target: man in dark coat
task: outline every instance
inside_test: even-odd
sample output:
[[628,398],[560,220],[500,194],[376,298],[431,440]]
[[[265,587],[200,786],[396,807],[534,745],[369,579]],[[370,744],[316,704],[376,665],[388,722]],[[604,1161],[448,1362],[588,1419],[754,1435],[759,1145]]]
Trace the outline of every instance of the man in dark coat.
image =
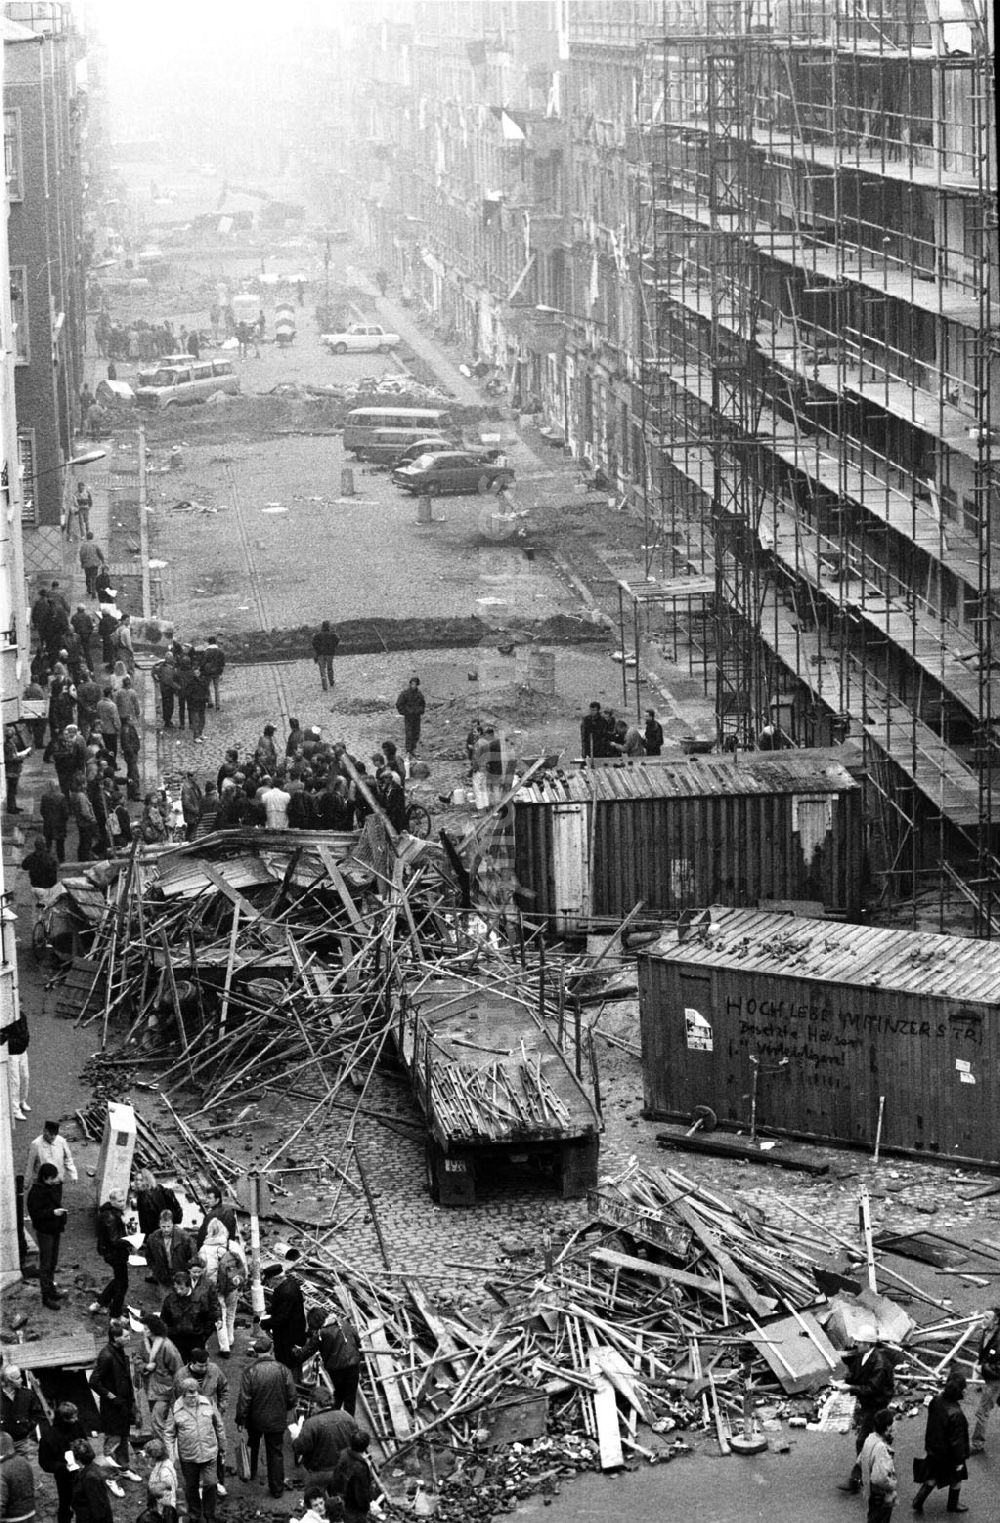
[[[301,1359],[296,1357],[296,1351],[306,1340],[306,1315],[301,1282],[282,1265],[279,1275],[272,1282],[270,1313],[270,1330],[276,1360],[290,1369],[296,1378],[301,1374]],[[297,1250],[292,1249],[291,1253],[297,1258]]]
[[194,1245],[188,1233],[176,1225],[170,1208],[161,1212],[157,1229],[147,1236],[144,1245],[144,1251],[151,1275],[160,1286],[172,1287],[175,1273],[187,1271],[194,1256]]
[[39,1262],[39,1283],[43,1305],[54,1310],[60,1309],[62,1300],[66,1293],[57,1289],[55,1278],[61,1235],[66,1226],[67,1210],[61,1206],[62,1186],[56,1166],[51,1163],[43,1163],[27,1195],[26,1208],[37,1238]]
[[647,709],[643,737],[646,756],[659,756],[662,752],[664,734],[662,726],[657,720],[654,709]]
[[341,1456],[334,1470],[329,1489],[343,1500],[346,1523],[362,1523],[368,1516],[375,1489],[371,1470],[365,1458],[365,1453],[369,1444],[369,1434],[360,1430],[352,1436],[349,1447]]
[[426,706],[426,700],[420,689],[420,678],[412,677],[407,686],[398,696],[395,709],[404,718],[404,744],[406,752],[411,755],[415,754],[420,737],[422,719]]
[[310,1475],[310,1481],[317,1483],[328,1482],[338,1461],[359,1429],[352,1416],[345,1411],[334,1410],[329,1393],[320,1388],[315,1399],[316,1410],[304,1422],[292,1443],[296,1460]]
[[929,1404],[925,1433],[924,1480],[913,1501],[912,1510],[918,1514],[922,1513],[924,1502],[934,1489],[948,1487],[947,1511],[952,1512],[966,1512],[969,1508],[960,1501],[961,1482],[967,1477],[966,1463],[970,1450],[968,1423],[961,1406],[967,1383],[966,1376],[953,1371],[948,1377],[943,1389]]
[[588,713],[581,722],[581,749],[585,760],[609,755],[607,727],[599,702],[590,702]]
[[44,1418],[44,1410],[36,1391],[32,1386],[24,1385],[21,1367],[11,1364],[0,1369],[0,1430],[9,1436],[19,1454],[30,1455],[31,1441]]
[[205,1345],[215,1329],[216,1318],[212,1317],[203,1299],[194,1294],[190,1270],[175,1271],[172,1288],[165,1297],[161,1310],[161,1315],[170,1336],[186,1363],[190,1361],[194,1349]]
[[108,1342],[98,1355],[88,1384],[98,1398],[101,1430],[106,1437],[117,1441],[110,1451],[106,1442],[105,1448],[124,1468],[124,1478],[137,1481],[141,1478],[129,1469],[129,1433],[136,1415],[137,1405],[130,1363],[126,1349],[129,1333],[128,1322],[115,1317],[109,1323]]
[[256,1477],[261,1438],[265,1445],[268,1485],[272,1497],[279,1498],[284,1496],[284,1467],[283,1444],[285,1427],[293,1419],[297,1404],[297,1393],[295,1383],[289,1370],[274,1359],[271,1339],[260,1336],[252,1347],[257,1359],[245,1368],[241,1382],[236,1411],[236,1427],[246,1430],[250,1459],[250,1480]]
[[319,669],[322,690],[326,691],[334,687],[334,659],[339,642],[339,637],[329,620],[323,620],[320,627],[314,634],[312,638],[314,657]]
[[71,1523],[73,1490],[76,1473],[69,1470],[66,1461],[66,1455],[77,1441],[87,1439],[88,1431],[80,1421],[78,1409],[74,1403],[66,1401],[56,1405],[51,1424],[43,1430],[38,1449],[38,1463],[41,1470],[52,1475],[56,1488],[58,1500],[56,1523]]
[[66,849],[66,841],[70,812],[68,803],[57,783],[49,779],[39,800],[39,811],[42,823],[43,834],[46,847],[54,852],[57,862],[61,863],[65,861]]
[[72,1453],[79,1469],[74,1474],[72,1501],[75,1523],[113,1523],[113,1514],[104,1471],[103,1459],[98,1461],[93,1447],[87,1439],[79,1439],[74,1443]]
[[860,1491],[862,1482],[861,1467],[857,1458],[869,1434],[873,1431],[875,1414],[889,1405],[895,1393],[895,1371],[896,1355],[880,1339],[866,1352],[844,1356],[848,1367],[847,1387],[856,1397],[854,1418],[856,1459],[848,1480],[839,1484],[839,1489],[855,1493]]
[[128,1262],[130,1247],[126,1236],[124,1223],[125,1193],[115,1188],[99,1209],[97,1225],[97,1252],[112,1269],[112,1278],[88,1309],[95,1314],[106,1310],[111,1318],[120,1318],[128,1288]]
[[147,1236],[158,1229],[163,1212],[169,1213],[173,1222],[179,1226],[183,1217],[183,1210],[174,1191],[157,1181],[154,1174],[148,1170],[142,1170],[138,1177],[135,1193],[135,1200],[140,1230]]
[[303,1347],[297,1351],[302,1363],[317,1351],[332,1384],[335,1404],[353,1416],[355,1412],[360,1368],[360,1340],[356,1326],[351,1319],[342,1313],[333,1312],[326,1316],[320,1308],[311,1308],[307,1316],[308,1337]]

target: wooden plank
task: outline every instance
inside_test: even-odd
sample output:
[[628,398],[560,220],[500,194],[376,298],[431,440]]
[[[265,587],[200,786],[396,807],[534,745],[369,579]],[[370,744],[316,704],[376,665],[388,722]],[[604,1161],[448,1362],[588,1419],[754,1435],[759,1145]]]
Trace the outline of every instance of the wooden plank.
[[317,852],[326,869],[330,879],[337,891],[353,926],[363,936],[367,936],[366,927],[355,902],[348,889],[342,874],[328,846],[318,842]]
[[775,1309],[776,1303],[774,1299],[760,1295],[747,1277],[720,1245],[714,1233],[704,1226],[696,1210],[681,1198],[670,1202],[670,1209],[684,1221],[713,1258],[728,1282],[736,1288],[747,1304],[758,1316],[767,1316]]
[[94,1364],[99,1348],[93,1333],[78,1333],[57,1335],[23,1343],[2,1343],[0,1347],[4,1365],[13,1365],[26,1369],[42,1369],[64,1367],[79,1367]]
[[199,863],[200,869],[209,879],[215,887],[251,921],[258,921],[261,917],[260,912],[236,889],[229,884],[223,875],[214,865],[207,861],[203,861]]
[[450,1330],[430,1304],[427,1294],[419,1280],[413,1278],[402,1281],[403,1286],[437,1343],[437,1353],[446,1356],[443,1362],[449,1365],[457,1378],[461,1377],[470,1358],[469,1354],[460,1350]]
[[605,1471],[622,1467],[624,1462],[615,1389],[602,1371],[597,1350],[591,1350],[589,1358],[589,1372],[595,1387],[592,1397],[592,1402],[596,1423],[601,1469]]
[[817,1160],[806,1153],[779,1144],[772,1149],[762,1151],[759,1146],[740,1139],[702,1133],[690,1134],[684,1131],[656,1133],[656,1140],[659,1147],[712,1156],[732,1158],[750,1163],[803,1172],[818,1176],[826,1175],[829,1171],[828,1163]]
[[601,1247],[593,1250],[589,1256],[592,1262],[603,1264],[613,1269],[630,1271],[666,1283],[675,1284],[710,1295],[717,1300],[723,1299],[718,1283],[712,1278],[632,1256],[616,1250]]
[[747,1341],[756,1345],[788,1395],[813,1391],[842,1376],[844,1368],[838,1354],[811,1313],[803,1311],[759,1327],[751,1320],[753,1332],[747,1334]]
[[621,1351],[616,1348],[600,1345],[591,1350],[591,1366],[596,1363],[601,1372],[644,1422],[648,1423],[650,1419],[634,1380],[632,1370]]
[[384,1322],[379,1318],[368,1323],[366,1331],[367,1342],[372,1352],[395,1436],[402,1443],[410,1438],[412,1430],[409,1414],[400,1389],[400,1376],[389,1346]]

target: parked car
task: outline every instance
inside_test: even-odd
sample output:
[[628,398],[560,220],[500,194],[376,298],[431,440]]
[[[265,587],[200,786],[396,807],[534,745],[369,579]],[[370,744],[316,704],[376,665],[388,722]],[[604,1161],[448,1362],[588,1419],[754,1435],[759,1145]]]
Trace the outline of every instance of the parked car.
[[332,353],[361,352],[386,352],[401,342],[400,335],[390,332],[377,325],[351,324],[344,332],[321,334],[321,341]]
[[421,455],[411,463],[393,469],[391,479],[397,486],[413,493],[429,493],[433,494],[477,492],[481,494],[513,484],[514,474],[502,459],[490,461],[472,453],[455,451]]
[[204,401],[219,391],[232,394],[240,392],[240,382],[229,360],[221,360],[195,362],[186,367],[164,367],[156,370],[148,384],[138,387],[136,399],[140,407],[160,409],[178,405],[190,405]]
[[437,454],[445,452],[455,452],[457,440],[441,437],[423,438],[407,446],[391,463],[393,468],[399,467],[411,463],[424,454]]

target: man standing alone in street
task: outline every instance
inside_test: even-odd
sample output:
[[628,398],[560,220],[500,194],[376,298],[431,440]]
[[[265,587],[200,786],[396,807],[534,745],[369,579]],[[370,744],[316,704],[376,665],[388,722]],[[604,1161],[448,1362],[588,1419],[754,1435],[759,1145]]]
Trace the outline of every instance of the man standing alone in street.
[[87,595],[96,599],[96,581],[99,569],[104,563],[103,553],[95,542],[93,533],[88,531],[82,541],[79,553],[80,566],[84,570]]
[[67,1212],[61,1205],[62,1187],[55,1164],[45,1163],[40,1168],[36,1179],[27,1193],[26,1208],[37,1238],[39,1263],[38,1276],[43,1306],[53,1310],[60,1310],[63,1293],[56,1288],[55,1277],[61,1235],[66,1226]]
[[328,620],[323,620],[320,627],[312,637],[312,644],[314,652],[314,658],[318,666],[323,691],[334,688],[334,658],[340,639]]
[[284,1495],[284,1429],[294,1416],[297,1404],[296,1387],[290,1371],[274,1359],[271,1339],[260,1336],[252,1346],[257,1359],[244,1370],[236,1410],[236,1427],[246,1430],[250,1457],[250,1480],[255,1479],[262,1437],[265,1445],[268,1486],[272,1497],[279,1498]]
[[426,707],[426,700],[420,689],[420,678],[412,677],[407,686],[399,695],[396,705],[397,712],[404,717],[404,748],[411,756],[415,754],[420,737],[422,717]]

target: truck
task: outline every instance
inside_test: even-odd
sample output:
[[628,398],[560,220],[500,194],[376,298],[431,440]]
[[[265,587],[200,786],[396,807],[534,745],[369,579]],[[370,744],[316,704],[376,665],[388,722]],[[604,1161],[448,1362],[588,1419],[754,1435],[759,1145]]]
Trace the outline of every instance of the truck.
[[597,1185],[601,1119],[594,1103],[541,1016],[524,999],[433,970],[406,978],[395,993],[391,1037],[427,1126],[425,1154],[427,1185],[433,1200],[443,1205],[475,1205],[477,1184],[491,1172],[508,1175],[524,1169],[552,1180],[564,1198],[583,1196]]

